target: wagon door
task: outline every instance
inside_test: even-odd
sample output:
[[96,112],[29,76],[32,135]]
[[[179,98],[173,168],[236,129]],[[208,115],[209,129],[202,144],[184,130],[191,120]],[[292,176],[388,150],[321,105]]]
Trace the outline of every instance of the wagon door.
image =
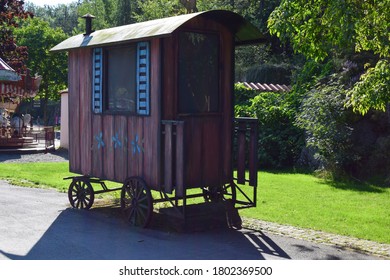
[[185,186],[189,188],[193,187],[216,186],[224,184],[229,179],[224,177],[225,147],[230,144],[230,137],[226,132],[226,116],[223,107],[223,95],[221,91],[221,76],[220,37],[219,33],[206,33],[183,31],[179,33],[178,83],[178,113],[179,119],[184,120],[185,126]]

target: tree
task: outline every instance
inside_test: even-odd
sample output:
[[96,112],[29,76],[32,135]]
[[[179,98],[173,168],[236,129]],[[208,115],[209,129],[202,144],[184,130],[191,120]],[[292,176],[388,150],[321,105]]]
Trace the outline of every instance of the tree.
[[117,26],[129,24],[133,23],[135,21],[133,18],[132,13],[134,2],[136,3],[136,1],[126,0],[116,0],[116,14],[115,18],[116,24]]
[[42,81],[40,87],[40,91],[38,95],[43,101],[44,117],[45,122],[47,121],[46,112],[46,108],[48,100],[58,100],[60,96],[59,96],[58,92],[66,88],[67,80],[67,57],[65,53],[54,53],[50,52],[50,49],[60,42],[67,38],[64,32],[59,28],[54,29],[50,27],[48,23],[38,18],[29,19],[19,28],[14,31],[18,41],[22,44],[28,47],[29,53],[29,59],[27,63],[28,67],[34,72],[40,73],[38,74],[42,76]]
[[85,20],[81,17],[86,14],[89,13],[95,16],[93,23],[93,30],[103,29],[115,26],[113,17],[114,13],[112,9],[113,9],[111,3],[114,0],[84,0],[78,9],[78,20],[79,22],[76,29],[75,28],[74,33],[79,34],[85,32]]
[[43,7],[35,5],[29,2],[25,5],[25,9],[33,13],[35,17],[38,17],[48,22],[52,28],[60,27],[68,35],[72,35],[73,30],[77,27],[78,23],[78,12],[77,14],[78,7],[82,4],[79,2],[75,2],[67,4],[60,4],[52,6],[53,5],[44,5]]
[[27,49],[23,46],[17,46],[15,39],[13,35],[13,30],[19,26],[20,21],[28,18],[33,16],[32,13],[25,11],[23,6],[24,2],[16,0],[0,0],[0,57],[4,59],[12,68],[18,72],[23,72],[25,69],[25,62],[28,58],[28,54]]
[[173,16],[175,15],[184,14],[184,8],[181,7],[178,0],[138,0],[139,13],[133,15],[138,23],[139,22],[155,19]]
[[[352,106],[354,110],[363,114],[367,113],[369,109],[385,110],[387,104],[390,100],[389,94],[390,90],[390,38],[389,34],[390,26],[390,6],[389,1],[335,0],[283,0],[280,5],[272,13],[268,21],[268,26],[272,34],[276,34],[282,41],[291,43],[295,51],[303,54],[308,58],[320,62],[326,59],[341,59],[345,60],[359,52],[361,57],[366,55],[367,61],[355,81],[351,82],[350,89],[347,93],[349,100],[345,105]],[[376,60],[372,61],[372,54],[376,55]]]

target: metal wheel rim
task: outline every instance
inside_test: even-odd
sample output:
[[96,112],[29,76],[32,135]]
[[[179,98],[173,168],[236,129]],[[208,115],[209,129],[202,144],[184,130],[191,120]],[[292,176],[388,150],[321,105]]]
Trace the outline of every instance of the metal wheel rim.
[[93,204],[94,200],[94,192],[92,187],[90,183],[82,180],[73,180],[69,187],[68,192],[68,198],[70,203],[73,208],[80,209],[90,209]]
[[152,215],[153,207],[152,197],[150,191],[147,187],[145,182],[141,178],[137,177],[132,177],[126,180],[122,188],[121,195],[121,208],[124,215],[126,221],[133,226],[147,227],[150,221]]

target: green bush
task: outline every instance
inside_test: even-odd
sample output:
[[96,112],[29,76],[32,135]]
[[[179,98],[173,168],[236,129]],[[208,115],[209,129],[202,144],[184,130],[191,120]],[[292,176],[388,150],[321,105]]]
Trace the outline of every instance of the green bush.
[[345,91],[341,82],[337,76],[334,75],[329,78],[316,85],[313,89],[308,92],[302,103],[300,112],[297,118],[297,125],[306,131],[306,145],[314,148],[316,152],[315,157],[323,163],[325,168],[333,172],[337,172],[344,169],[350,162],[355,160],[351,151],[352,145],[350,137],[352,132],[352,128],[348,119],[351,114],[350,110],[346,109],[344,105],[345,99]]
[[295,105],[291,102],[295,99],[289,93],[271,92],[256,92],[248,89],[240,83],[235,86],[236,105],[235,106],[235,115],[238,117],[254,117],[258,118],[259,126],[259,132],[258,155],[259,163],[261,167],[272,168],[285,168],[292,167],[298,158],[304,143],[302,130],[294,125],[295,113]]

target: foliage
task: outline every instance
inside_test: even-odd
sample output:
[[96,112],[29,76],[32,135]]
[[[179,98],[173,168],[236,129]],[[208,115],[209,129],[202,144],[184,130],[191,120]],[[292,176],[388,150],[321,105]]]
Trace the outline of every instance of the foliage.
[[352,131],[348,119],[349,111],[344,107],[345,95],[344,87],[340,79],[336,75],[332,75],[319,83],[309,92],[303,101],[301,107],[297,120],[297,125],[306,131],[306,142],[309,147],[314,147],[318,158],[324,163],[326,168],[335,172],[343,169],[351,160],[351,143],[350,138]]
[[300,0],[289,1],[283,0],[280,5],[271,14],[268,21],[268,26],[272,34],[275,34],[284,41],[289,41],[292,43],[294,50],[303,54],[307,57],[320,61],[324,60],[329,55],[347,51],[354,48],[353,40],[355,36],[354,24],[357,18],[362,12],[353,3],[358,1],[338,0],[314,0],[310,1]]
[[15,39],[13,35],[13,29],[18,27],[21,21],[33,16],[32,13],[24,11],[23,1],[15,0],[0,0],[0,57],[6,61],[16,72],[22,72],[27,69],[25,69],[25,63],[28,57],[28,53],[27,49],[23,46],[17,46]]
[[114,26],[113,21],[112,15],[114,14],[112,10],[112,5],[110,4],[112,0],[84,0],[78,8],[78,24],[74,32],[76,34],[85,33],[85,21],[82,16],[88,13],[94,15],[95,19],[93,21],[93,30],[96,30],[108,28]]
[[50,52],[50,49],[60,42],[67,38],[63,31],[59,28],[55,29],[51,28],[47,22],[37,18],[27,20],[20,28],[14,30],[15,35],[20,43],[28,47],[30,56],[28,63],[29,68],[34,72],[38,73],[42,76],[42,80],[38,97],[44,101],[44,108],[46,105],[48,100],[58,100],[60,97],[58,92],[66,88],[67,80],[67,57],[65,53],[54,53]]
[[390,38],[389,34],[390,30],[390,5],[388,0],[383,1],[356,1],[359,8],[364,13],[359,13],[360,17],[355,24],[356,34],[356,45],[355,47],[357,51],[372,51],[380,56],[389,58],[390,52]]
[[390,38],[389,34],[390,22],[386,19],[390,18],[390,6],[388,1],[334,0],[314,0],[310,1],[298,0],[283,0],[278,8],[273,11],[268,21],[268,25],[272,34],[276,34],[282,41],[291,43],[295,51],[301,53],[307,57],[319,62],[328,59],[342,58],[351,54],[364,51],[375,54],[382,59],[366,68],[365,73],[361,78],[360,82],[356,84],[356,88],[349,91],[351,102],[347,105],[352,105],[355,111],[364,114],[370,109],[379,109],[383,111],[388,100],[387,96],[390,91],[389,84],[389,65],[388,61],[390,57]]
[[292,167],[297,160],[304,143],[303,140],[302,130],[294,126],[295,110],[294,98],[289,93],[269,92],[258,92],[248,89],[242,84],[235,84],[235,115],[238,117],[257,117],[259,124],[259,149],[258,154],[259,162],[262,167],[273,168],[281,168]]
[[371,109],[377,109],[375,110],[385,111],[390,100],[390,63],[388,59],[382,59],[373,67],[369,67],[367,71],[361,76],[359,81],[355,85],[352,89],[347,92],[349,99],[346,105],[353,108],[357,112],[365,114]]
[[246,80],[251,81],[261,81],[262,83],[285,84],[289,85],[291,81],[291,74],[292,70],[290,64],[283,63],[281,64],[263,63],[259,65],[254,65],[248,68],[246,72]]
[[40,6],[35,5],[29,2],[25,5],[27,11],[29,11],[33,13],[35,17],[41,18],[49,23],[51,28],[55,28],[59,27],[68,35],[72,35],[73,30],[77,27],[78,23],[78,15],[77,11],[80,5],[79,1],[67,4],[50,5]]
[[261,165],[270,168],[281,168],[292,167],[296,162],[303,146],[303,136],[302,131],[294,125],[295,111],[292,106],[289,93],[269,92],[264,92],[257,95],[254,99],[250,108],[255,114],[259,121],[259,160]]
[[257,95],[256,91],[250,89],[245,86],[244,84],[240,83],[236,83],[234,86],[234,93],[235,103],[234,107],[235,113],[235,117],[254,117],[254,115],[250,108],[250,107],[252,103],[252,99]]
[[113,2],[116,3],[115,8],[116,6],[115,13],[115,17],[114,21],[116,26],[124,25],[133,23],[136,21],[133,17],[133,10],[136,10],[137,6],[137,1],[125,0],[117,0]]
[[138,22],[150,20],[160,18],[168,17],[186,13],[183,7],[179,5],[179,0],[146,0],[144,1],[138,0],[139,13],[135,14],[134,16],[137,21]]

